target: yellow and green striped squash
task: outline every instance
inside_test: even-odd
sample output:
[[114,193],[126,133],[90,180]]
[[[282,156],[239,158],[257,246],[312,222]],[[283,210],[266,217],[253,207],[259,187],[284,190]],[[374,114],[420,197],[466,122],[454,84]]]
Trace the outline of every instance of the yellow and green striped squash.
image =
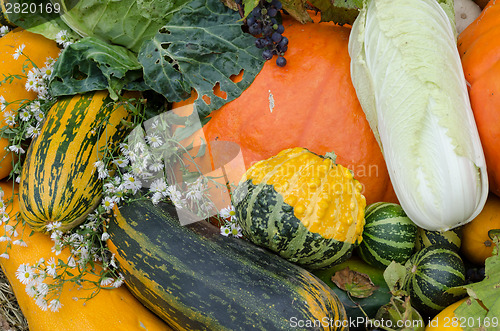
[[235,191],[233,197],[237,217],[244,236],[257,245],[270,249],[286,259],[309,269],[325,268],[348,259],[351,255],[354,247],[361,241],[364,224],[364,213],[366,201],[362,193],[362,185],[354,178],[350,170],[335,163],[332,158],[320,156],[304,148],[298,147],[284,150],[273,157],[258,162],[248,169]]
[[124,106],[113,103],[107,91],[98,91],[75,96],[60,98],[48,112],[39,136],[33,140],[28,149],[21,175],[19,190],[21,216],[35,231],[46,232],[48,223],[61,222],[60,230],[65,231],[79,225],[99,202],[102,195],[102,182],[93,163],[100,159],[104,147],[112,148],[126,136],[128,132],[122,125],[122,120],[128,119],[129,113]]

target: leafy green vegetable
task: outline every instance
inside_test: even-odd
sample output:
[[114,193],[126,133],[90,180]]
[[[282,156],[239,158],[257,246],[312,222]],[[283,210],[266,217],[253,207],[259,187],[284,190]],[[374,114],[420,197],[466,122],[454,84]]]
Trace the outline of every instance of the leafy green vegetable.
[[[195,103],[199,114],[203,117],[207,116],[212,110],[220,108],[225,103],[238,97],[244,89],[248,87],[262,67],[264,62],[260,54],[260,50],[254,46],[254,37],[242,31],[239,14],[226,7],[219,0],[194,0],[177,13],[168,24],[163,27],[152,40],[146,41],[140,51],[138,58],[144,69],[144,80],[152,89],[165,96],[167,100],[174,102],[183,100],[190,96],[192,87],[198,92],[198,98]],[[214,94],[213,89],[219,82],[221,90],[227,93],[227,99],[220,98]],[[241,70],[245,71],[240,82],[235,83],[228,77],[239,74]],[[210,105],[203,100],[202,96],[210,97]]]
[[60,4],[63,11],[62,19],[75,31],[84,36],[93,36],[114,44],[121,45],[135,52],[139,50],[144,40],[152,38],[159,29],[179,10],[190,0],[84,0],[77,1],[75,0],[54,0],[54,2]]
[[363,0],[356,0],[338,1],[332,0],[312,0],[310,3],[321,11],[321,21],[332,21],[336,23],[341,25],[348,24],[352,25],[358,14],[360,9],[363,7]]
[[33,0],[29,1],[23,0],[8,0],[9,8],[5,7],[5,15],[13,24],[31,32],[40,34],[49,39],[55,39],[57,34],[62,30],[68,30],[68,36],[75,38],[78,35],[72,31],[61,18],[59,14],[59,7],[56,6],[49,1],[39,0]]
[[108,89],[112,97],[116,99],[118,94],[122,89],[133,90],[144,90],[149,88],[142,82],[142,68],[135,55],[123,47],[115,45],[111,45],[99,39],[91,37],[82,38],[79,42],[70,45],[63,51],[55,65],[53,74],[49,83],[49,87],[52,94],[57,96],[64,95],[71,95],[96,90]]
[[436,0],[372,0],[362,10],[354,23],[349,40],[352,80],[365,115],[382,149],[396,194],[403,208],[410,219],[424,229],[434,231],[446,231],[468,222],[480,212],[487,198],[488,188],[485,160],[471,108],[465,79],[456,45],[455,29],[447,14]]
[[494,254],[485,261],[485,277],[482,281],[465,285],[457,290],[465,289],[470,297],[474,299],[470,305],[464,302],[455,310],[455,314],[459,319],[469,321],[468,323],[464,323],[463,327],[465,331],[474,330],[478,330],[480,326],[487,327],[481,330],[498,330],[500,326],[500,255],[498,255],[498,245],[499,239],[497,235],[494,238],[495,245]]

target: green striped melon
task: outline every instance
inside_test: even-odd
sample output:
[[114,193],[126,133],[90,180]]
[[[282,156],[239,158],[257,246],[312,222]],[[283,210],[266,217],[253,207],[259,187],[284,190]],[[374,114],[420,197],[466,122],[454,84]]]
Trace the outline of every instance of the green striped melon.
[[433,245],[443,245],[453,250],[458,252],[461,246],[462,231],[462,227],[458,227],[444,232],[436,231],[430,231],[419,227],[417,233],[417,238],[415,246],[415,250],[420,250],[426,247]]
[[203,221],[181,226],[176,208],[172,204],[160,203],[156,206],[149,200],[136,199],[120,206],[109,219],[108,230],[110,237],[108,247],[114,253],[128,288],[143,304],[162,318],[176,330],[342,330],[346,330],[348,322],[344,306],[333,290],[310,272],[284,259],[245,240],[222,236],[218,227]]
[[411,256],[414,249],[417,231],[417,227],[407,216],[400,205],[394,203],[378,202],[369,205],[366,209],[365,214],[365,225],[363,233],[363,239],[358,248],[358,254],[364,261],[373,266],[384,269],[393,261],[400,263],[405,263]]
[[454,251],[442,245],[432,245],[421,250],[416,253],[409,259],[405,265],[407,272],[404,282],[404,288],[409,293],[412,306],[417,309],[420,313],[433,316],[462,297],[444,291],[450,288],[465,285],[465,266],[460,256]]
[[367,202],[361,193],[362,187],[347,168],[336,164],[333,159],[315,154],[304,148],[293,148],[282,151],[272,158],[260,161],[249,168],[233,195],[236,214],[244,236],[257,245],[270,249],[286,259],[309,269],[320,269],[342,262],[350,257],[355,246],[361,239],[364,222],[364,209]]
[[65,231],[74,227],[83,221],[87,215],[100,201],[102,194],[102,182],[99,178],[94,163],[102,157],[102,149],[106,147],[113,149],[116,144],[124,139],[128,133],[122,122],[129,117],[129,113],[123,105],[115,105],[105,90],[62,98],[57,101],[47,114],[39,136],[30,144],[22,170],[19,189],[20,214],[34,231],[45,232],[49,223],[61,222],[60,230]]

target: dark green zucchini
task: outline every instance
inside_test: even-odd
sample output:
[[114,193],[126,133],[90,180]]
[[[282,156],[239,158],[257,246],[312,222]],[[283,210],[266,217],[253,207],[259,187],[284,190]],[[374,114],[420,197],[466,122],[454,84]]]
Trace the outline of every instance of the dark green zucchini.
[[123,205],[109,221],[109,247],[115,255],[126,284],[133,294],[146,306],[176,329],[183,330],[316,330],[344,330],[347,323],[345,309],[333,291],[313,274],[275,255],[244,240],[221,236],[218,228],[206,222],[198,222],[181,227],[175,208],[169,204],[154,205],[149,201],[142,200]]

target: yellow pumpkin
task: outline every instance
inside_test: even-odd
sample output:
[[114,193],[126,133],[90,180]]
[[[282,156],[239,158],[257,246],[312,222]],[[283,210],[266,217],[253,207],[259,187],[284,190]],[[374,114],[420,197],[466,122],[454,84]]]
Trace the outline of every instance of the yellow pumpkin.
[[[53,243],[49,236],[39,233],[35,233],[30,236],[31,228],[19,226],[17,230],[28,246],[24,247],[14,245],[9,251],[10,259],[1,258],[0,263],[4,272],[12,286],[14,293],[24,315],[28,322],[30,331],[69,330],[83,330],[87,331],[98,330],[121,330],[125,331],[136,330],[172,330],[169,326],[146,308],[123,286],[113,290],[102,290],[93,298],[85,303],[81,300],[75,301],[73,297],[88,297],[92,291],[85,289],[79,289],[71,284],[65,285],[60,298],[62,306],[58,312],[44,311],[39,308],[33,298],[29,297],[25,290],[25,286],[16,277],[16,272],[20,264],[25,263],[33,265],[43,257],[46,261],[51,257],[67,261],[70,256],[69,250],[63,250],[57,257],[51,250]],[[13,195],[13,190],[12,182],[2,181],[0,185],[4,192],[4,201],[8,201]],[[8,208],[11,219],[19,209],[18,197],[16,195],[12,204]],[[7,242],[0,242],[0,251],[5,251]],[[0,236],[5,235],[5,226],[0,226]],[[14,190],[17,195],[17,186]]]
[[454,303],[449,306],[443,310],[432,319],[426,326],[425,331],[464,331],[460,326],[459,320],[455,319],[454,321],[455,316],[454,311],[464,302],[471,298],[467,297]]
[[[55,59],[58,57],[60,50],[56,42],[46,38],[44,36],[27,31],[21,28],[17,28],[0,38],[0,80],[7,76],[12,75],[27,76],[23,70],[28,71],[32,68],[32,64],[26,62],[26,57],[22,54],[16,60],[13,55],[18,48],[24,45],[23,53],[39,68],[43,68],[48,57]],[[36,92],[26,90],[25,86],[26,82],[26,78],[15,79],[11,82],[0,84],[0,100],[6,104],[0,108],[0,127],[7,125],[3,116],[4,112],[9,112],[16,113],[21,104],[28,100],[34,100],[37,96]],[[12,169],[12,161],[13,153],[4,149],[9,145],[8,139],[4,137],[0,137],[0,179],[7,177]],[[22,67],[27,64],[29,65],[27,70]]]

